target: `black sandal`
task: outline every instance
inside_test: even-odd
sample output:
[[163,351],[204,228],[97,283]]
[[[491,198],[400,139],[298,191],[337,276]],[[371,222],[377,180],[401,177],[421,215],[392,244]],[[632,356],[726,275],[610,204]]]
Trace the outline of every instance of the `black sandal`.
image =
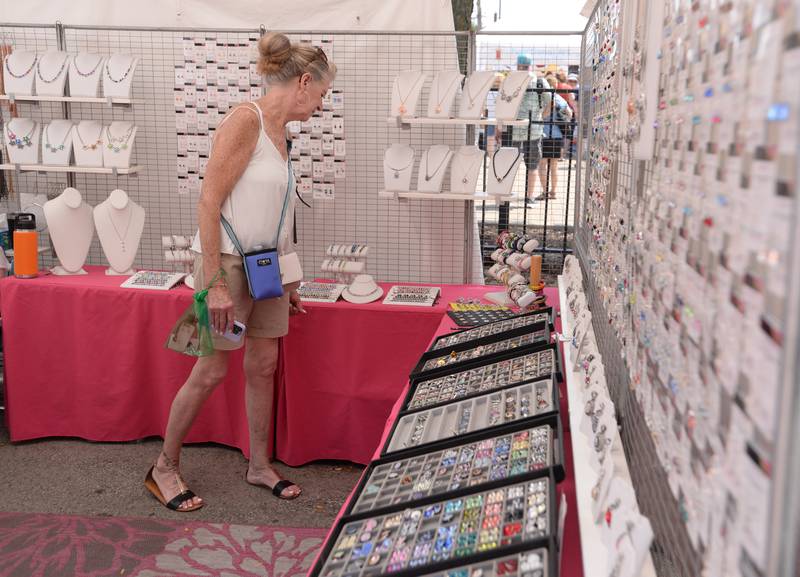
[[187,512],[194,511],[203,507],[204,503],[195,504],[185,508],[180,508],[181,503],[192,499],[197,495],[190,490],[188,488],[167,502],[160,489],[154,479],[152,474],[155,465],[150,468],[147,474],[144,482],[145,486],[156,499],[163,505],[169,509],[179,512]]

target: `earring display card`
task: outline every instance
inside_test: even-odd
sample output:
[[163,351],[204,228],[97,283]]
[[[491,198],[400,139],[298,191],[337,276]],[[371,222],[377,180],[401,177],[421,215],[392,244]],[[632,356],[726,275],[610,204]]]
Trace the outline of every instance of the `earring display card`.
[[481,366],[436,378],[417,382],[407,407],[410,410],[422,408],[527,381],[543,377],[552,377],[556,372],[556,356],[553,348],[543,350]]
[[422,569],[435,563],[457,557],[465,557],[546,538],[554,531],[553,522],[554,487],[547,477],[392,513],[344,523],[320,573],[322,577],[356,577],[396,572],[408,569]]
[[352,510],[354,514],[457,490],[465,487],[478,485],[548,468],[552,463],[553,431],[549,424],[524,430],[380,465],[372,470]]
[[523,385],[434,408],[406,414],[399,418],[392,432],[385,451],[386,454],[459,436],[489,428],[552,412],[558,408],[554,398],[553,378],[549,378]]
[[427,575],[426,577],[550,577],[549,550],[543,547],[533,550],[488,560]]
[[302,282],[297,290],[298,294],[303,301],[314,302],[327,302],[331,303],[336,302],[347,285],[336,283]]
[[396,285],[391,287],[382,304],[416,306],[433,306],[440,292],[440,287],[407,286]]
[[429,359],[425,361],[419,371],[421,373],[461,363],[478,358],[535,344],[547,344],[551,338],[547,327],[524,334],[486,344],[477,345],[471,348],[459,351],[454,350]]
[[547,308],[533,313],[528,313],[511,318],[469,329],[438,338],[432,346],[430,350],[434,350],[457,345],[480,339],[500,333],[531,326],[540,323],[548,323],[550,319],[551,309]]

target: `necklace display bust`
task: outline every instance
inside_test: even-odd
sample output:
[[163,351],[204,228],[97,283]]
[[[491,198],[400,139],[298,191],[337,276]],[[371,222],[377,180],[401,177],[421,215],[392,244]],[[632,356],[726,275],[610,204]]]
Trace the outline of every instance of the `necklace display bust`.
[[94,227],[91,207],[83,201],[81,194],[77,189],[71,187],[66,189],[57,197],[45,203],[43,209],[49,232],[56,254],[60,264],[54,267],[51,272],[56,275],[78,275],[87,274],[83,267],[87,257],[94,234]]
[[504,196],[512,196],[512,188],[522,156],[521,151],[514,147],[502,147],[495,152],[492,157],[487,171],[486,184],[487,193],[491,195]]
[[100,81],[105,69],[105,58],[101,55],[80,52],[71,59],[69,69],[69,79],[70,95],[77,97],[97,97],[99,92]]
[[136,256],[145,221],[145,212],[143,208],[131,200],[123,190],[117,189],[110,193],[109,197],[94,208],[94,222],[103,251],[110,265],[106,271],[106,275],[129,275],[133,274],[132,266]]
[[472,73],[466,80],[460,101],[459,110],[459,117],[469,119],[477,119],[482,118],[486,97],[493,83],[494,77],[494,71],[478,71]]
[[396,192],[406,192],[410,190],[411,177],[413,171],[415,151],[409,146],[395,143],[386,150],[384,157],[384,180],[385,190]]
[[15,164],[38,164],[40,143],[41,124],[29,118],[14,118],[6,123],[3,132],[3,136],[10,163]]
[[10,96],[19,95],[30,95],[34,94],[34,81],[36,74],[36,66],[38,62],[38,56],[36,52],[30,51],[16,50],[5,56],[3,64],[3,77],[5,94]]
[[87,167],[103,167],[103,162],[104,144],[103,146],[105,128],[100,121],[90,120],[82,120],[73,128],[72,137],[74,154],[76,166]]
[[37,95],[62,96],[64,94],[69,65],[71,57],[68,53],[60,51],[47,51],[41,55],[36,66],[36,70],[35,87]]
[[102,66],[103,93],[104,97],[130,98],[133,76],[138,63],[138,58],[132,56],[120,54],[111,54],[105,61]]
[[514,71],[509,73],[502,83],[498,95],[495,105],[495,114],[497,119],[508,120],[516,119],[517,114],[531,79],[530,74],[526,71]]
[[422,155],[419,168],[417,190],[420,192],[428,192],[437,193],[441,192],[442,185],[445,174],[452,155],[450,148],[445,145],[433,145],[425,151]]
[[476,146],[465,145],[459,148],[455,153],[451,162],[451,168],[450,191],[457,193],[474,194],[475,193],[480,172],[486,154]]
[[451,117],[452,105],[461,81],[465,77],[457,71],[443,71],[436,74],[432,81],[428,99],[427,116],[434,118],[447,118]]
[[425,82],[427,75],[421,71],[417,70],[408,70],[399,73],[393,82],[391,101],[391,116],[412,117],[416,116],[417,103],[419,99],[420,93]]
[[42,150],[42,164],[48,165],[65,166],[69,165],[73,146],[72,138],[73,124],[71,120],[61,119],[56,119],[51,121],[43,127],[41,136]]
[[133,147],[137,132],[137,128],[133,123],[125,121],[115,121],[103,128],[102,132],[103,146],[103,164],[105,167],[128,168],[131,166],[131,159]]

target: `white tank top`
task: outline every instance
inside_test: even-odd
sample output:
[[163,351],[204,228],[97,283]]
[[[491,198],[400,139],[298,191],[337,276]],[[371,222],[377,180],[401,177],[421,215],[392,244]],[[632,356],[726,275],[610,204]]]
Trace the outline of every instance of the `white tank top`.
[[[241,107],[258,115],[260,127],[258,140],[254,151],[246,168],[222,206],[222,213],[231,225],[245,252],[251,251],[259,244],[264,248],[272,248],[278,228],[287,187],[289,165],[282,157],[279,151],[265,132],[261,110],[255,102]],[[288,190],[289,197],[278,245],[279,255],[293,252],[290,238],[293,227],[295,198],[294,190]],[[220,252],[237,255],[237,251],[224,228],[220,222]],[[198,228],[191,249],[197,252],[202,252]],[[220,122],[220,127],[233,114],[233,112]]]

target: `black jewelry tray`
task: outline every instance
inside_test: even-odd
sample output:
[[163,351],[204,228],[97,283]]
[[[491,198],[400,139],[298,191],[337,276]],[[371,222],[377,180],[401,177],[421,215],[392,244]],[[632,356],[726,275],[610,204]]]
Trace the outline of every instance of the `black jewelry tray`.
[[[344,515],[357,515],[353,510],[373,471],[380,466],[431,453],[445,450],[542,426],[549,426],[552,434],[551,463],[548,467],[474,485],[468,485],[471,490],[482,490],[496,482],[507,483],[515,483],[528,477],[533,478],[547,475],[551,472],[557,484],[565,479],[565,463],[562,422],[559,413],[551,413],[540,418],[530,418],[498,426],[491,429],[484,429],[458,437],[447,438],[437,442],[415,447],[393,453],[388,457],[383,457],[370,463],[362,474],[345,511]],[[464,489],[459,489],[432,494],[424,498],[407,500],[404,504],[422,503],[426,500],[433,498],[439,500],[446,499]],[[389,512],[399,505],[386,505],[369,509],[372,513]]]
[[[547,334],[547,340],[536,341],[528,344],[500,351],[493,352],[461,361],[427,369],[423,371],[422,369],[426,362],[437,357],[446,356],[453,352],[460,352],[478,347],[493,344],[500,341],[523,336],[527,333],[509,336],[505,334],[495,335],[480,340],[486,342],[476,342],[439,349],[438,351],[427,351],[422,355],[410,374],[409,379],[413,381],[426,380],[453,373],[460,372],[466,369],[470,363],[487,363],[502,359],[504,354],[510,354],[518,351],[522,354],[529,354],[556,344],[552,341],[554,333],[547,328],[537,330],[544,330]],[[556,355],[558,379],[562,381],[562,374],[559,349],[556,347]]]
[[[504,335],[508,337],[524,333],[531,330],[531,326],[524,326],[510,329],[490,335],[474,338],[451,346],[458,346],[470,343],[475,343],[480,344],[479,341],[488,337],[493,337],[497,335]],[[549,319],[549,327],[552,332],[554,329],[554,315],[552,307],[546,307],[518,314],[498,322],[505,322],[511,319],[546,313]],[[444,338],[476,329],[493,323],[487,323],[457,331],[453,331],[447,334],[438,336],[431,344],[427,351],[448,350],[448,347],[435,348],[437,344]],[[539,326],[540,323],[535,323],[533,327]]]
[[547,477],[550,479],[549,488],[548,535],[532,539],[513,545],[504,547],[500,546],[492,550],[436,562],[421,566],[399,570],[391,573],[395,577],[407,577],[425,575],[498,557],[542,547],[548,548],[548,558],[552,557],[551,553],[555,551],[554,542],[557,532],[559,500],[555,480],[550,469],[549,474],[530,474],[514,478],[514,481],[500,480],[485,484],[478,491],[473,487],[468,487],[452,492],[446,499],[438,495],[417,501],[412,508],[402,503],[384,509],[376,515],[374,511],[353,515],[344,515],[338,520],[328,537],[308,576],[319,577],[324,566],[345,525],[351,522],[398,512],[406,509],[417,508],[475,494],[513,485],[523,484],[535,479]]
[[420,383],[444,376],[468,371],[473,369],[511,359],[550,348],[554,349],[554,370],[551,374],[555,381],[554,386],[563,379],[561,368],[562,364],[561,353],[556,343],[550,343],[543,345],[535,345],[498,353],[485,357],[470,360],[459,364],[456,370],[439,372],[435,373],[431,372],[410,379],[409,388],[403,401],[400,413],[409,412],[421,409],[427,409],[474,397],[506,388],[544,379],[546,375],[515,382],[496,389],[485,390],[455,399],[451,399],[416,409],[409,409],[409,405]]
[[551,410],[533,415],[507,423],[502,423],[460,435],[444,438],[397,450],[390,453],[388,451],[399,423],[403,416],[410,415],[461,402],[485,395],[489,395],[526,384],[547,380],[548,376],[510,385],[490,391],[484,391],[479,394],[464,397],[448,402],[430,406],[411,411],[401,410],[393,423],[385,444],[381,449],[380,455],[382,459],[390,455],[394,459],[408,456],[413,451],[422,448],[421,453],[439,449],[443,443],[456,442],[467,442],[484,437],[491,437],[500,434],[506,427],[524,423],[532,427],[542,423],[546,423],[547,419],[559,414],[559,388],[554,378],[548,377],[552,380],[551,387],[552,391]]

